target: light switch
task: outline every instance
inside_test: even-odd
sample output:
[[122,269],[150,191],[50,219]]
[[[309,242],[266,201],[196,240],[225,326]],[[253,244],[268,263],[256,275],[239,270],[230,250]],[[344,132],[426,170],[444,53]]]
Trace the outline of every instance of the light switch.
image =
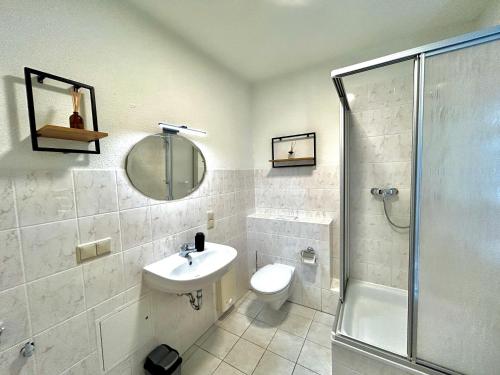
[[77,250],[79,256],[78,257],[80,261],[82,261],[93,258],[97,256],[97,247],[95,242],[91,242],[93,243],[86,243],[78,245]]
[[97,242],[97,255],[103,255],[111,252],[111,243],[112,239],[109,237],[98,241]]
[[214,212],[212,210],[208,210],[207,213],[207,220],[214,220]]
[[207,229],[213,229],[215,225],[214,216],[214,212],[212,210],[208,210],[210,211],[207,211]]

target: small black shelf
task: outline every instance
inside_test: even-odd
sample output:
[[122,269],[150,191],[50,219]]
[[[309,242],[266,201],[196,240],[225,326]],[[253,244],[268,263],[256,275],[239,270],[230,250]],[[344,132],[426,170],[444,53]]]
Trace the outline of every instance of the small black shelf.
[[[276,137],[272,138],[271,145],[272,143],[272,155],[270,161],[273,168],[298,167],[316,166],[316,132],[309,132],[311,133],[306,133],[284,136]],[[282,142],[288,142],[296,140],[307,141],[313,142],[313,155],[311,156],[306,155],[294,158],[275,158],[275,144]]]
[[[35,113],[32,82],[32,76],[36,76],[37,81],[43,85],[45,79],[53,80],[65,83],[70,85],[77,89],[84,89],[88,90],[90,95],[91,107],[93,130],[94,132],[108,135],[105,133],[100,133],[98,127],[96,104],[94,87],[89,85],[41,71],[26,67],[24,69],[28,108],[32,146],[33,151],[58,152],[67,153],[100,154],[100,145],[98,137],[97,139],[88,141],[95,144],[94,150],[77,149],[46,147],[41,147],[38,142],[38,138],[44,136],[39,131],[45,128],[37,129],[35,117]],[[69,131],[78,129],[73,129],[67,128]],[[69,138],[64,139],[69,139],[75,141],[75,139]],[[92,131],[86,131],[90,133]],[[60,137],[54,137],[60,139]]]

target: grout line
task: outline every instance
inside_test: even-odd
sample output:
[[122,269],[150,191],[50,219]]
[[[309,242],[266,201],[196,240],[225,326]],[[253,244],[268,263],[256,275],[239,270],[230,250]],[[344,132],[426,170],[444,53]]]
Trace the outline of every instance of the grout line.
[[[28,287],[26,271],[23,248],[21,232],[19,225],[19,215],[17,201],[17,191],[15,181],[11,176],[10,181],[12,190],[14,210],[16,226],[15,230],[18,241],[18,250],[20,255],[21,267],[23,275],[22,278],[22,283],[9,289],[11,289],[22,286],[26,303],[26,309],[28,324],[28,339],[34,341],[34,337],[33,326],[31,317],[32,311],[30,300],[28,293]],[[33,361],[34,372],[37,373],[38,369],[38,362],[36,352]],[[22,345],[20,343],[13,346]],[[6,291],[4,290],[2,293]]]

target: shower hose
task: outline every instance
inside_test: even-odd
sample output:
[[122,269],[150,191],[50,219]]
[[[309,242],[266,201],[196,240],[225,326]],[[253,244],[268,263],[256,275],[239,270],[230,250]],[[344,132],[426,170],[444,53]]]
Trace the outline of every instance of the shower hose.
[[409,225],[405,226],[401,226],[393,222],[390,217],[387,211],[386,202],[386,197],[384,196],[382,200],[383,200],[383,204],[384,210],[385,215],[390,224],[397,228],[402,229],[409,229],[410,226]]

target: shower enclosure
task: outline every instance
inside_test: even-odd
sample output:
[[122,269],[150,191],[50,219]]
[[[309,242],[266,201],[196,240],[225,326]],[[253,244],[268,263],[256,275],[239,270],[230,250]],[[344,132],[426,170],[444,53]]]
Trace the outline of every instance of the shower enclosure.
[[334,342],[431,374],[494,374],[500,367],[500,296],[500,147],[500,26],[333,71],[332,78],[341,102],[341,266],[340,299],[333,332]]

